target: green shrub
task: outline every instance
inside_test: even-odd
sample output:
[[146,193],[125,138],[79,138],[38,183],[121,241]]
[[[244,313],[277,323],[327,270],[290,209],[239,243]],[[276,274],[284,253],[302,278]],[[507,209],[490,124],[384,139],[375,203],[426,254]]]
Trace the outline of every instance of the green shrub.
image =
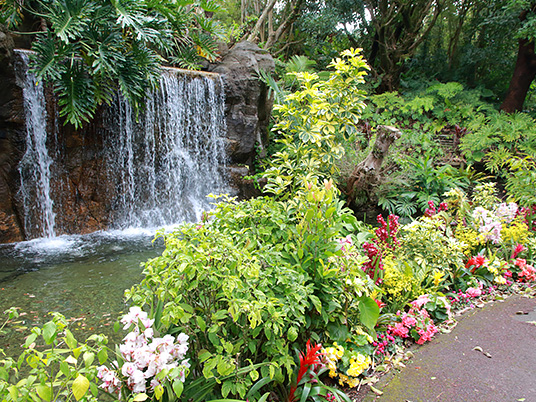
[[137,305],[149,305],[156,320],[155,325],[161,333],[183,332],[189,335],[191,352],[197,359],[192,360],[192,372],[207,379],[223,377],[223,397],[228,393],[242,396],[258,377],[257,369],[248,375],[235,374],[239,369],[259,363],[266,363],[260,370],[262,377],[274,378],[281,383],[293,375],[294,348],[299,348],[309,339],[319,341],[350,332],[352,328],[364,325],[372,331],[379,314],[378,305],[369,297],[375,286],[359,267],[354,267],[346,260],[341,270],[342,250],[337,240],[356,227],[355,219],[338,198],[337,192],[329,181],[320,187],[312,184],[289,201],[278,201],[271,198],[260,198],[238,203],[229,198],[218,204],[203,223],[184,225],[175,233],[161,234],[167,244],[163,255],[147,262],[144,272],[146,278],[126,294]]

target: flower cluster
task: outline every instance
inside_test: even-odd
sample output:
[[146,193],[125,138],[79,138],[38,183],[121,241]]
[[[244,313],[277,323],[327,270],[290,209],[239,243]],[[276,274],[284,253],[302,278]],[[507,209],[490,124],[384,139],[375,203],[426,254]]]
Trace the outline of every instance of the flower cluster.
[[383,270],[383,265],[382,258],[385,252],[389,250],[394,251],[400,244],[397,235],[399,228],[399,217],[393,214],[389,214],[387,221],[387,223],[381,214],[376,217],[380,227],[375,230],[375,238],[372,243],[366,242],[362,245],[367,253],[368,261],[363,265],[363,269],[367,274],[370,277],[375,280],[378,285],[382,280],[379,275],[379,271]]
[[142,311],[139,307],[132,307],[129,312],[120,320],[126,330],[131,328],[131,332],[127,334],[119,348],[121,356],[124,361],[121,367],[115,360],[112,364],[113,370],[103,366],[98,367],[98,377],[103,381],[102,388],[109,392],[118,393],[122,386],[116,371],[120,369],[122,375],[125,379],[127,388],[134,394],[146,392],[148,388],[153,391],[166,380],[168,376],[158,375],[165,370],[170,371],[175,369],[178,379],[183,383],[190,365],[185,356],[188,350],[188,336],[182,333],[176,338],[170,335],[166,335],[161,338],[155,338],[152,327],[154,320],[149,319],[146,312]]
[[478,226],[478,230],[484,237],[485,241],[490,241],[494,244],[500,244],[502,240],[501,236],[501,232],[502,228],[501,220],[496,218],[490,211],[484,208],[480,207],[476,207],[473,212],[473,218],[475,222]]
[[514,262],[514,266],[518,268],[517,277],[518,277],[518,281],[523,282],[529,282],[536,281],[536,269],[531,265],[527,264],[526,259],[517,258]]
[[434,201],[428,201],[428,206],[430,207],[425,210],[424,215],[428,217],[432,217],[438,213],[436,212],[447,211],[449,205],[445,202],[440,203],[439,205],[439,209],[437,210],[435,206]]
[[402,313],[398,310],[397,315],[402,320],[394,325],[389,327],[389,332],[392,334],[401,338],[407,338],[410,336],[415,340],[417,344],[422,344],[427,341],[430,341],[438,330],[430,316],[424,305],[430,301],[428,295],[422,295],[416,300],[412,302],[409,312]]
[[466,269],[471,269],[470,273],[474,274],[479,268],[486,267],[489,265],[489,262],[483,255],[479,254],[476,256],[474,256],[470,258],[467,262],[465,266]]
[[[346,384],[352,388],[358,386],[360,381],[358,377],[369,368],[372,363],[371,357],[354,350],[346,349],[342,346],[334,342],[332,347],[328,347],[323,350],[324,362],[329,370],[329,375],[332,379],[338,377],[339,384],[342,386]],[[342,365],[343,359],[347,365],[346,374],[337,371],[337,365],[340,360]]]
[[498,205],[495,211],[495,215],[503,222],[508,223],[512,222],[517,215],[518,211],[518,204],[512,202],[507,204],[506,203],[502,203]]

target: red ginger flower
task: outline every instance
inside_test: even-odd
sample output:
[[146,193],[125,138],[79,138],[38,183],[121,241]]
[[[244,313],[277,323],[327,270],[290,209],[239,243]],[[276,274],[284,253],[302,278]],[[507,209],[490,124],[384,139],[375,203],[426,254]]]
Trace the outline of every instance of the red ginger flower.
[[296,384],[292,386],[290,392],[288,401],[293,402],[295,398],[294,394],[300,381],[310,368],[316,365],[321,363],[320,358],[323,354],[318,352],[322,348],[322,344],[317,344],[311,347],[311,342],[309,339],[306,344],[306,354],[300,352],[299,356],[300,366],[297,377]]

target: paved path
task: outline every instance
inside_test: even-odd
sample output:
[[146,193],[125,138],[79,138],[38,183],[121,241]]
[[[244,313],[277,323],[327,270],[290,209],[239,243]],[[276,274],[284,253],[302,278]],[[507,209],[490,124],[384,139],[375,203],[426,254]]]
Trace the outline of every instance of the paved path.
[[[473,310],[458,318],[458,324],[451,333],[438,335],[428,344],[414,351],[415,356],[407,363],[407,367],[394,376],[387,376],[374,386],[385,393],[379,397],[370,392],[364,401],[397,402],[513,402],[519,401],[536,402],[536,325],[528,322],[536,322],[536,299],[524,298],[520,296],[512,296],[505,301],[487,304],[484,308]],[[478,346],[484,351],[482,352],[473,349]],[[486,356],[483,352],[488,353],[491,357]]]

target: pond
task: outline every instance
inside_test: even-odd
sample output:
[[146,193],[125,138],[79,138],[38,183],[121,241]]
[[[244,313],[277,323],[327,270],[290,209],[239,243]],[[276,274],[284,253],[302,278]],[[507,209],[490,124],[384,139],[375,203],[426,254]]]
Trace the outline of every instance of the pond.
[[[5,333],[0,336],[0,344],[8,356],[17,357],[21,351],[20,346],[33,326],[43,324],[52,318],[49,312],[59,312],[67,317],[71,323],[70,327],[77,339],[83,341],[91,332],[103,333],[111,337],[112,341],[119,342],[123,334],[113,334],[113,324],[127,307],[123,298],[124,290],[139,282],[142,278],[142,264],[149,259],[155,257],[163,251],[163,241],[152,243],[153,235],[151,231],[137,230],[133,231],[101,232],[83,236],[64,236],[0,246],[0,313],[13,306],[19,308],[20,317],[4,328]],[[7,315],[1,314],[3,323]]]

